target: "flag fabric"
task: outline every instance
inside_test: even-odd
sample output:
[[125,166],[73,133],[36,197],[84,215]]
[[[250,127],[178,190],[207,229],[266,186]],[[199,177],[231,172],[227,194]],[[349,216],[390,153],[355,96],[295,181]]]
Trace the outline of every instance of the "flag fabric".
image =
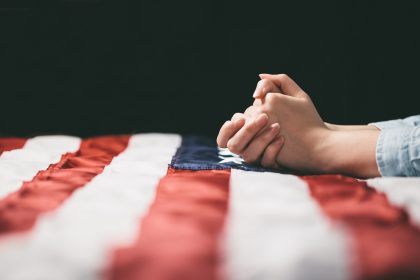
[[376,178],[364,180],[338,175],[302,175],[287,169],[271,170],[247,164],[238,156],[225,149],[218,149],[214,140],[196,136],[183,136],[171,134],[137,134],[133,135],[113,135],[82,139],[70,136],[40,136],[28,139],[16,138],[0,138],[0,279],[22,280],[77,279],[222,279],[420,279],[420,178]]

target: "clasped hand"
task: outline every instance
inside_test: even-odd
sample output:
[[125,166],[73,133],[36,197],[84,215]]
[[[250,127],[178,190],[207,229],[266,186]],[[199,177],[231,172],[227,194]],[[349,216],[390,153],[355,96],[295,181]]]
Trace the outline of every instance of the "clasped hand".
[[237,113],[233,115],[232,119],[226,122],[220,130],[217,140],[219,147],[228,149],[232,152],[241,156],[247,163],[260,164],[265,167],[276,168],[280,166],[311,172],[318,167],[323,164],[318,156],[323,150],[330,131],[322,120],[310,98],[291,78],[284,74],[275,75],[261,74],[260,80],[254,93],[255,100],[252,106],[248,107],[244,113]]

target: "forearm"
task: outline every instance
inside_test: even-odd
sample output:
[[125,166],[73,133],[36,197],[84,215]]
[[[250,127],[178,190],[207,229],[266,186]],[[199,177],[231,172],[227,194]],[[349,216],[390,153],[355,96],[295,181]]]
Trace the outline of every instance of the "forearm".
[[376,160],[376,147],[378,138],[380,131],[376,129],[363,129],[361,130],[352,130],[332,131],[325,143],[321,157],[323,158],[322,166],[322,170],[318,170],[323,173],[337,173],[364,178],[375,177],[380,176]]
[[345,131],[362,130],[378,130],[378,128],[372,125],[341,125],[333,124],[325,122],[325,125],[330,129],[336,131]]

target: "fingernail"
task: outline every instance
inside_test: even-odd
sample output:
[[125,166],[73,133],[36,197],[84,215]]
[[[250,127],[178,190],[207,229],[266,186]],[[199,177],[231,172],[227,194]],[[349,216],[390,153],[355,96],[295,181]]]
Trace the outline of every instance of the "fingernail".
[[278,132],[280,127],[278,123],[275,123],[271,125],[271,133],[273,133],[273,134],[277,132]]
[[256,90],[254,91],[253,98],[256,98],[260,96],[259,91],[259,90],[262,86],[263,85],[263,81],[261,80],[257,83]]
[[244,118],[240,118],[236,120],[235,121],[235,125],[240,125],[244,122]]

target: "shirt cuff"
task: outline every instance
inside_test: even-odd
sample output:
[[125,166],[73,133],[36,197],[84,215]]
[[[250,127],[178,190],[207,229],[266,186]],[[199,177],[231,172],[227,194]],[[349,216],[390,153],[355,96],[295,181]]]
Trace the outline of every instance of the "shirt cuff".
[[376,159],[379,171],[382,176],[420,176],[420,127],[403,127],[401,128],[393,128],[381,130],[376,147]]
[[401,127],[408,126],[402,119],[399,119],[395,120],[385,121],[369,123],[368,125],[374,126],[381,130],[387,128],[396,128]]
[[381,130],[387,128],[409,127],[411,127],[420,126],[420,115],[414,115],[416,116],[411,116],[403,119],[399,119],[386,121],[376,122],[369,123],[368,125],[374,126]]

